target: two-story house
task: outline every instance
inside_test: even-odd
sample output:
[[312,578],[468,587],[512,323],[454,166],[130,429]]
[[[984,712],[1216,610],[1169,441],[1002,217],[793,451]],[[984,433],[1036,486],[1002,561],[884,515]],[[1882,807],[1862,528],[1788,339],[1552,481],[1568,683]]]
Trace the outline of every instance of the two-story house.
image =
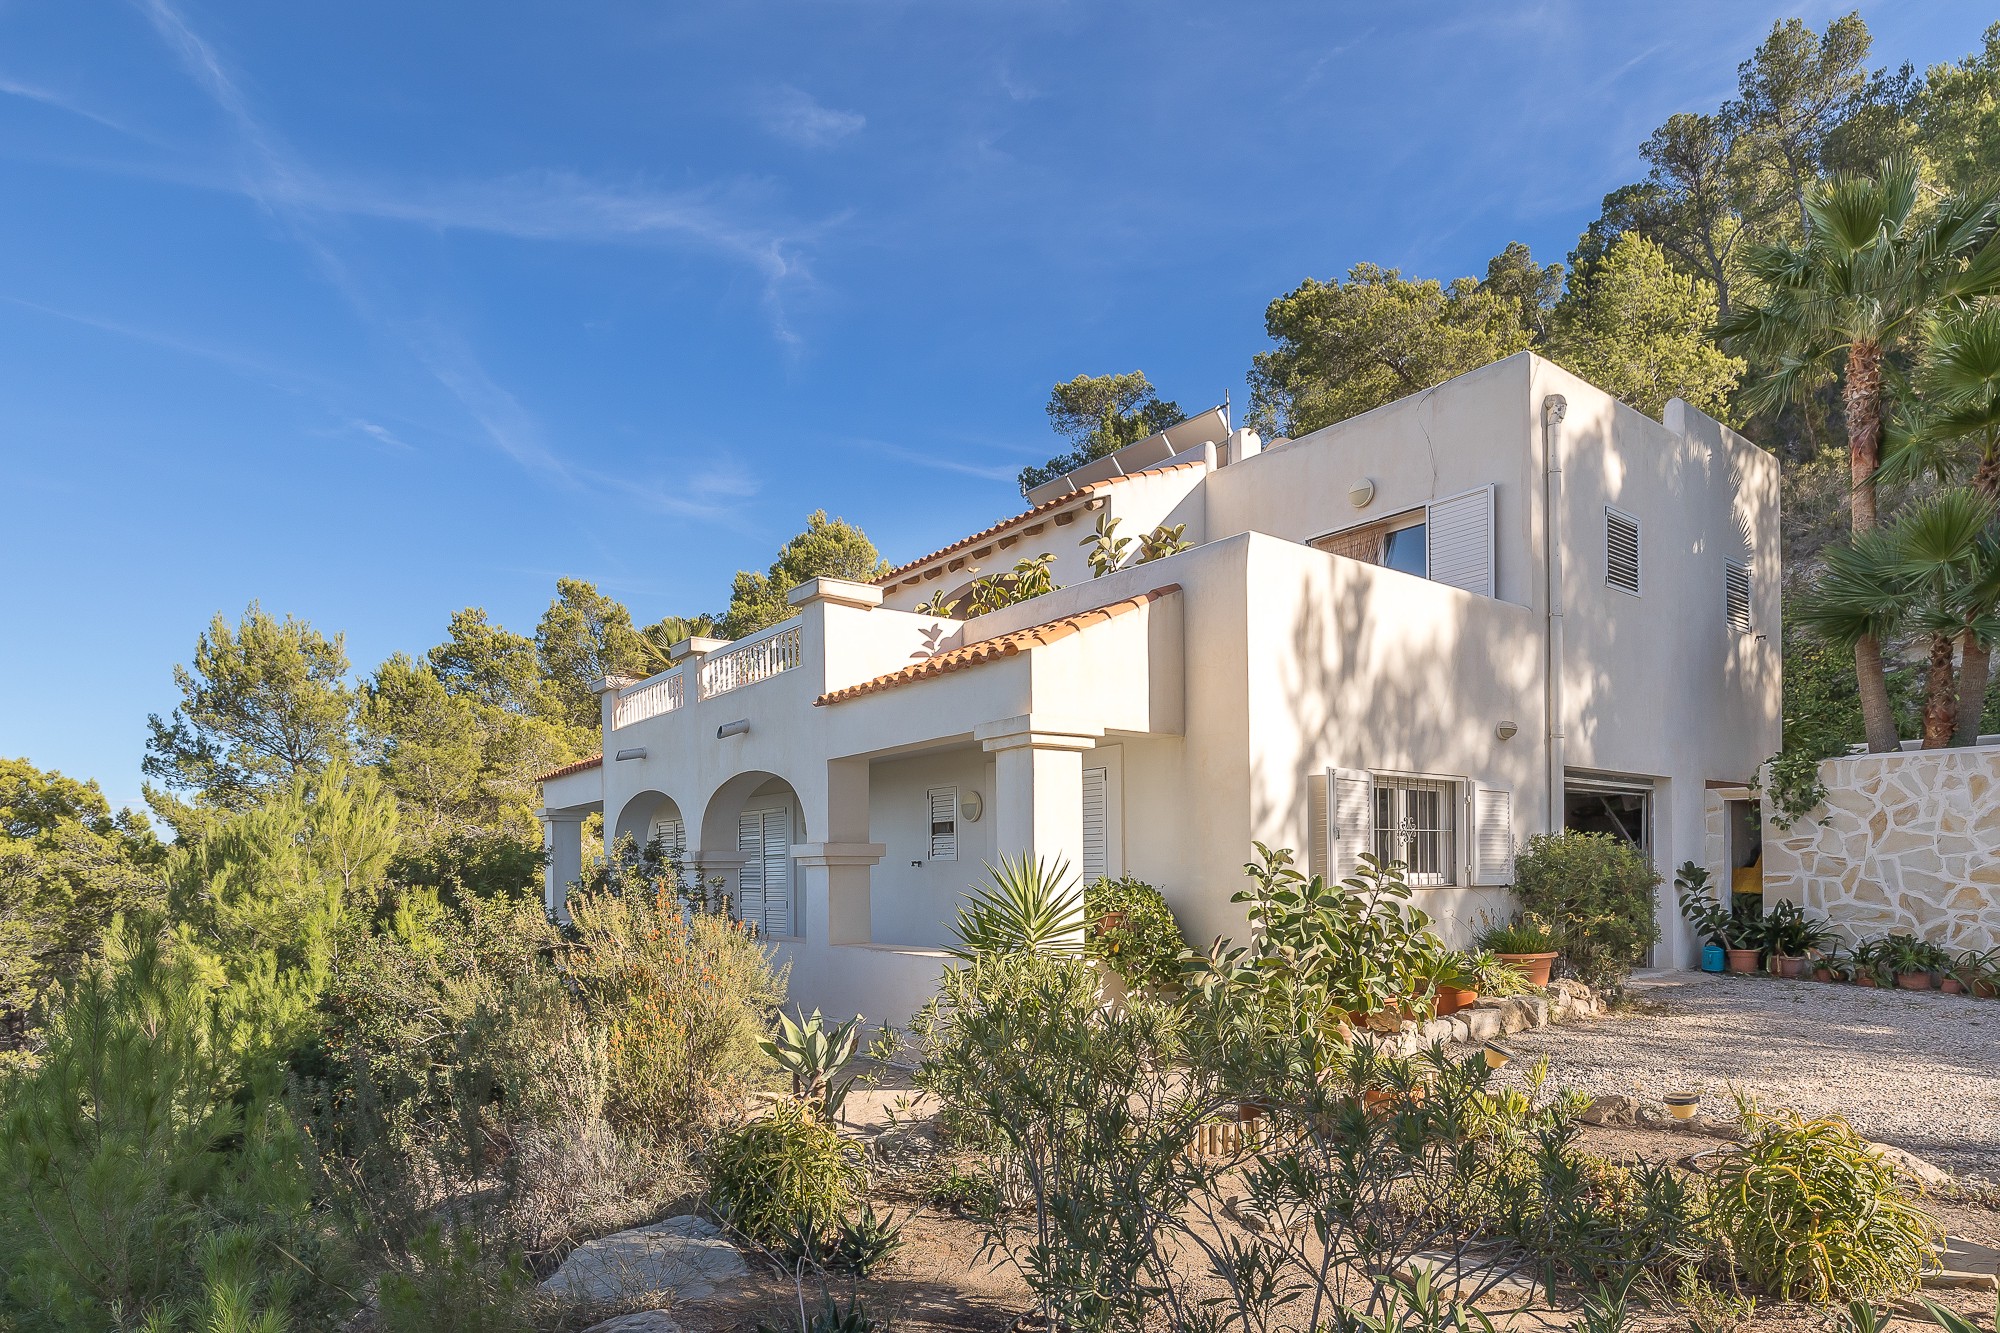
[[[792,590],[793,618],[740,642],[691,641],[651,680],[603,682],[603,755],[543,777],[550,909],[583,871],[582,824],[601,811],[605,838],[659,839],[726,887],[790,965],[796,1001],[900,1022],[929,995],[962,896],[1003,853],[1062,857],[1086,876],[1132,874],[1160,886],[1196,946],[1244,927],[1230,900],[1254,841],[1296,849],[1309,869],[1341,877],[1365,851],[1402,863],[1446,938],[1464,943],[1484,917],[1508,914],[1514,852],[1530,834],[1566,826],[1615,832],[1641,846],[1661,871],[1659,964],[1686,965],[1691,948],[1671,891],[1671,867],[1703,856],[1717,789],[1745,785],[1779,744],[1779,486],[1776,460],[1744,438],[1678,401],[1656,422],[1549,362],[1524,352],[1324,430],[1267,445],[1210,412],[1029,493],[1026,509],[864,584],[821,579]],[[1047,552],[1058,590],[964,621],[930,612],[972,583]],[[1180,523],[1189,549],[1093,578],[1083,544],[1104,514],[1129,538]]]

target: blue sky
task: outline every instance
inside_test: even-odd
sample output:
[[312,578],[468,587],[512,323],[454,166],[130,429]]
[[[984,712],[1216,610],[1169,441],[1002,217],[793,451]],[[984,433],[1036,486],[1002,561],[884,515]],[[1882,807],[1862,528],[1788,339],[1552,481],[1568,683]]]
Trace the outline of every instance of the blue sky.
[[[236,616],[251,599],[344,634],[357,669],[437,641],[452,610],[474,603],[528,632],[563,573],[594,579],[645,618],[722,606],[733,570],[761,566],[816,506],[859,522],[891,558],[908,558],[1011,511],[1015,471],[1056,451],[1041,408],[1056,379],[1140,368],[1187,410],[1243,396],[1269,298],[1365,259],[1431,277],[1475,273],[1510,239],[1561,259],[1607,190],[1638,175],[1637,143],[1673,111],[1713,108],[1773,19],[1797,13],[1817,25],[1849,6],[1780,7],[1748,1],[1308,4],[753,2],[721,4],[229,3],[213,0],[0,0],[0,534],[0,753],[101,780],[114,801],[137,803],[146,714],[173,706],[171,671],[214,611]],[[1953,60],[1974,49],[1990,6],[1901,0],[1863,6],[1882,62]]]

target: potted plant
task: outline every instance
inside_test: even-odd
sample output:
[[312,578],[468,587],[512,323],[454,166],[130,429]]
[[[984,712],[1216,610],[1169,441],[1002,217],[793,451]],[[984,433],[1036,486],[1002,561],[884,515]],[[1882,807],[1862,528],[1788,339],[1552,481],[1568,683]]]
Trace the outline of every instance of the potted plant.
[[1832,937],[1829,931],[1829,939],[1814,958],[1810,975],[1818,982],[1838,982],[1848,980],[1847,964],[1839,945]]
[[1706,972],[1719,973],[1725,969],[1728,931],[1730,913],[1711,893],[1709,871],[1689,860],[1676,872],[1676,884],[1683,914],[1703,942],[1701,969]]
[[1545,925],[1531,916],[1521,916],[1507,923],[1489,925],[1481,934],[1478,941],[1481,948],[1490,951],[1503,963],[1515,969],[1532,986],[1546,986],[1550,978],[1550,971],[1558,952],[1556,936]]
[[1469,976],[1466,956],[1454,950],[1439,947],[1425,951],[1411,966],[1415,979],[1414,996],[1421,1001],[1428,1000],[1432,1013],[1439,1017],[1448,1016],[1478,999],[1477,983]]
[[1934,977],[1942,950],[1912,934],[1898,933],[1890,935],[1884,943],[1884,963],[1898,988],[1915,991],[1933,989]]
[[1824,923],[1811,920],[1798,904],[1781,901],[1763,917],[1761,941],[1769,953],[1773,971],[1782,978],[1795,979],[1803,973],[1809,957],[1834,941],[1833,933]]

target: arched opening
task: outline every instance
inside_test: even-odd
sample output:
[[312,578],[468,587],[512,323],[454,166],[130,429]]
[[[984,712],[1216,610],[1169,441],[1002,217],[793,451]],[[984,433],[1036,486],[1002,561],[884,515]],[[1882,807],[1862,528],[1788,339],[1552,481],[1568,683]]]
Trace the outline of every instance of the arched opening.
[[800,934],[801,882],[790,851],[793,844],[808,841],[801,802],[789,781],[767,772],[750,772],[729,779],[711,796],[702,820],[699,854],[705,873],[714,874],[725,865],[733,866],[733,899],[739,919],[755,923],[766,936],[790,937]]
[[644,791],[633,796],[621,810],[614,825],[613,845],[629,836],[642,852],[657,842],[657,854],[664,859],[676,859],[685,854],[689,846],[687,825],[679,806],[671,797],[656,791]]

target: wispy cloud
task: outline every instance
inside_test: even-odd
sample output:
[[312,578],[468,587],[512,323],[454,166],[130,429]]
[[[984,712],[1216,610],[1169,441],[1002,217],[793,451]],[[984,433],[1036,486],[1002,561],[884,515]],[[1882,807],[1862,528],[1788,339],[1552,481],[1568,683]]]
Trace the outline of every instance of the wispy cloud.
[[0,94],[36,102],[125,134],[134,133],[128,126],[79,102],[67,95],[0,76]]
[[[223,60],[168,0],[134,0],[169,48],[228,123],[241,158],[236,173],[205,184],[242,192],[259,203],[289,232],[356,312],[382,332],[396,338],[500,452],[520,466],[568,486],[634,492],[631,484],[574,465],[552,446],[540,421],[516,396],[489,374],[467,340],[435,318],[411,318],[395,313],[393,297],[370,287],[344,258],[340,220],[377,219],[447,230],[465,229],[530,239],[609,241],[661,238],[715,250],[748,264],[765,276],[765,300],[780,339],[796,341],[784,318],[779,285],[809,278],[785,232],[741,225],[726,214],[723,191],[666,192],[601,186],[561,172],[522,175],[492,182],[404,191],[328,180],[258,115]],[[701,487],[640,497],[655,508],[692,518],[727,519],[733,510],[725,501],[754,493],[754,482],[710,477]],[[842,129],[847,114],[819,108],[819,121],[804,117],[802,132],[852,133],[862,121]],[[357,419],[353,427],[386,442],[401,444],[379,426]]]
[[789,85],[781,85],[766,92],[760,100],[757,109],[759,118],[767,130],[775,136],[801,146],[815,148],[829,147],[858,133],[867,123],[862,113],[827,107],[802,89]]
[[912,449],[880,440],[852,436],[848,442],[870,452],[916,466],[992,481],[1015,481],[1022,465],[993,465],[973,463],[937,454]]

